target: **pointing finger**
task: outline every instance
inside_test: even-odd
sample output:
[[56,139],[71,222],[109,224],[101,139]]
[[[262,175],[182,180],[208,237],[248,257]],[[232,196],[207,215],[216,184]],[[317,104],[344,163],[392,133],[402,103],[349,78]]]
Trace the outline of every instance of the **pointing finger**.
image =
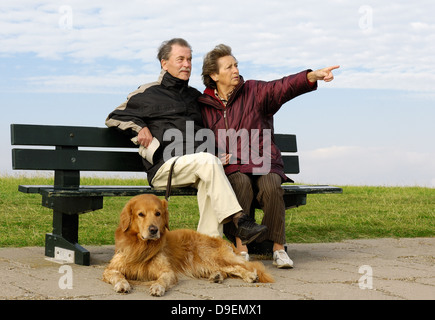
[[333,66],[326,68],[328,71],[332,71],[332,70],[340,68],[340,66],[338,65],[334,66]]

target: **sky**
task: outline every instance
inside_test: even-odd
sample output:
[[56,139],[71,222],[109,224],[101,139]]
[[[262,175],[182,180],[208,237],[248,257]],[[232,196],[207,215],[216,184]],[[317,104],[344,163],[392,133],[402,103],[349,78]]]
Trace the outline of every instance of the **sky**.
[[349,185],[414,186],[435,187],[435,58],[435,2],[422,0],[412,1],[328,0],[322,1],[252,0],[204,2],[195,0],[177,1],[112,1],[106,0],[74,1],[2,0],[0,7],[0,132],[0,175],[23,174],[11,169],[10,123],[61,125],[104,126],[105,117],[140,85],[157,80],[160,70],[156,52],[162,41],[177,37],[185,38],[193,47],[193,67],[190,85],[204,91],[201,75],[203,56],[221,42],[230,46],[239,63],[240,74],[246,79],[270,81],[305,70],[340,65],[332,83],[319,82],[319,90],[298,97],[283,105],[275,116],[275,132],[297,134],[301,173],[290,177],[297,182],[314,184]]

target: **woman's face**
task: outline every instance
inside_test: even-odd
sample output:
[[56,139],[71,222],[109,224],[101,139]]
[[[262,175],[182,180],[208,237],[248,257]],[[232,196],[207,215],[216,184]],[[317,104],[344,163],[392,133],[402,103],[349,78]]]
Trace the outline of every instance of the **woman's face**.
[[212,79],[215,81],[218,86],[222,88],[236,87],[240,80],[238,65],[238,63],[233,56],[226,56],[218,59],[219,73],[217,74],[215,73],[211,75]]

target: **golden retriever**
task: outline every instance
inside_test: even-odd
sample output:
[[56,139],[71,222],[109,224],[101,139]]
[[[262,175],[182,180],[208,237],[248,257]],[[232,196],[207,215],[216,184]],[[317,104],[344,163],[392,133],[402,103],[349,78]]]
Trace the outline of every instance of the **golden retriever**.
[[205,278],[216,283],[222,283],[226,277],[238,277],[249,283],[256,282],[274,282],[273,277],[265,271],[264,265],[260,262],[248,262],[241,256],[236,253],[234,246],[224,239],[212,237],[190,230],[184,229],[169,231],[169,221],[168,204],[166,200],[161,200],[153,195],[140,195],[131,199],[125,206],[120,216],[120,222],[115,234],[115,254],[103,274],[103,280],[113,285],[116,292],[123,293],[129,292],[132,288],[128,280],[146,281],[150,286],[149,293],[154,296],[162,296],[170,288],[178,282],[177,274],[181,273],[194,278]]

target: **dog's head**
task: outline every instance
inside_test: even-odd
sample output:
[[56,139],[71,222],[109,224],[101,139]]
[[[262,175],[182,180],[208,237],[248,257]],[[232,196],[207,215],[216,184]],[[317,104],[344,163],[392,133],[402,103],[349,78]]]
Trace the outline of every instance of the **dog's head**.
[[168,204],[166,200],[161,200],[154,195],[150,195],[140,195],[135,197],[128,201],[123,210],[120,217],[120,224],[119,226],[124,233],[128,231],[137,235],[141,240],[158,240],[165,232],[167,228],[169,231],[169,223]]

